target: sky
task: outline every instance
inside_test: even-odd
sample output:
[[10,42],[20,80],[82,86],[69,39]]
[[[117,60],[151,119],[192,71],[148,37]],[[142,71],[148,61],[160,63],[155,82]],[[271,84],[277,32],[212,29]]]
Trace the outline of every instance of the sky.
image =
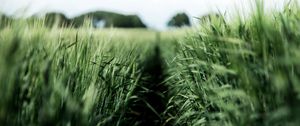
[[[170,19],[174,15],[179,12],[183,12],[187,13],[190,17],[193,24],[197,19],[193,17],[199,17],[206,14],[219,11],[219,12],[228,14],[233,15],[238,11],[245,14],[249,13],[251,9],[251,5],[249,1],[255,1],[253,0],[0,0],[0,11],[8,15],[25,16],[30,16],[34,14],[42,14],[48,12],[60,12],[64,13],[68,17],[72,17],[77,16],[83,13],[99,10],[116,12],[124,14],[136,14],[141,17],[142,21],[146,23],[150,27],[156,29],[165,29],[167,23]],[[282,9],[283,5],[288,1],[286,0],[264,0],[267,9]]]

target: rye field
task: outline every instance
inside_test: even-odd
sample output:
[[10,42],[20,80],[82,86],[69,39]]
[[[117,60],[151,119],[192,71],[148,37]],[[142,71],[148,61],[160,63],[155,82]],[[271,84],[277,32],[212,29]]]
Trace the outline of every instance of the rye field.
[[282,11],[276,11],[266,12],[262,4],[257,2],[250,15],[246,17],[238,14],[229,21],[222,16],[213,16],[200,22],[199,26],[192,28],[174,29],[166,31],[158,31],[143,29],[122,29],[116,28],[98,29],[90,28],[88,23],[83,28],[73,28],[45,27],[43,19],[37,20],[0,21],[0,125],[7,126],[124,126],[267,126],[300,126],[300,8],[297,3],[292,2],[286,5]]

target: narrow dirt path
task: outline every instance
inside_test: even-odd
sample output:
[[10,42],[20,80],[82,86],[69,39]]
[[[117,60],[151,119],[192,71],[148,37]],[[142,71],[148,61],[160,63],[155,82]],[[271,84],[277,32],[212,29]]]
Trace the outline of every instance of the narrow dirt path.
[[164,72],[164,67],[159,46],[157,44],[154,49],[154,53],[147,58],[142,65],[142,79],[140,84],[133,93],[138,97],[129,103],[129,111],[127,112],[125,117],[129,119],[126,125],[153,126],[160,126],[164,124],[166,119],[163,114],[167,107],[168,97],[168,87],[163,83],[165,75]]

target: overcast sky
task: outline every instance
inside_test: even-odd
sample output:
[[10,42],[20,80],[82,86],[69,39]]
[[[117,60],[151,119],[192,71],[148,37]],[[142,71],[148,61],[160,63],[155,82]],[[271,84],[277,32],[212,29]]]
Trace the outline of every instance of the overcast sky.
[[[15,14],[19,15],[24,15],[28,16],[37,13],[53,12],[53,11],[65,13],[67,17],[73,17],[82,13],[96,10],[100,10],[117,12],[125,14],[136,14],[140,16],[145,23],[149,26],[153,28],[160,29],[164,29],[169,19],[178,12],[185,12],[193,19],[192,17],[198,17],[207,13],[217,11],[226,12],[229,14],[233,14],[237,10],[241,10],[245,13],[249,12],[251,5],[248,1],[255,1],[253,0],[0,0],[0,11],[1,11],[9,15]],[[281,9],[284,4],[283,3],[287,0],[264,0],[266,8],[274,8]]]

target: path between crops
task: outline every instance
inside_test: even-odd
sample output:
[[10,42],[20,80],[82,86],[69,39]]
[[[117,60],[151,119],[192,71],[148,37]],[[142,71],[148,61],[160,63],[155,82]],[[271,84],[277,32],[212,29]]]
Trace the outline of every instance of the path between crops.
[[168,99],[167,96],[167,92],[168,88],[162,83],[164,79],[164,73],[163,62],[162,62],[160,50],[158,45],[155,46],[153,55],[149,56],[145,62],[144,60],[142,71],[142,79],[141,84],[137,89],[136,87],[135,93],[138,97],[138,99],[132,100],[130,104],[129,102],[130,108],[129,106],[130,109],[127,114],[126,117],[130,118],[129,122],[136,122],[132,125],[141,125],[148,126],[146,125],[152,126],[163,125],[164,121],[165,120],[163,115],[162,115],[167,107],[167,103]]

